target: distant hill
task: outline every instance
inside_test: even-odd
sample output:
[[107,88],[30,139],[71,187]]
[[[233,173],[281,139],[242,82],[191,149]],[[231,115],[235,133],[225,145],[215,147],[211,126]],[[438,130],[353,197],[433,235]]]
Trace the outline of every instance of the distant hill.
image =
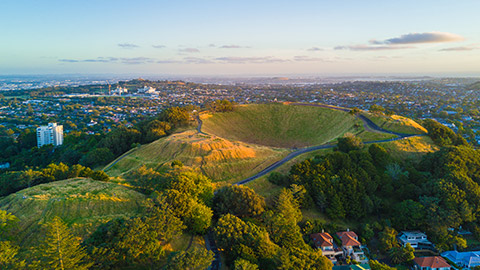
[[473,90],[480,90],[480,81],[478,82],[477,82],[469,86],[468,85],[468,89]]
[[55,216],[61,217],[72,229],[76,235],[83,236],[91,232],[101,223],[119,217],[129,217],[136,214],[140,211],[140,205],[145,199],[144,195],[117,184],[101,182],[82,178],[76,178],[36,186],[19,191],[0,200],[0,209],[8,211],[20,219],[19,226],[19,236],[22,244],[27,246],[37,241],[40,237],[42,223],[50,220]]

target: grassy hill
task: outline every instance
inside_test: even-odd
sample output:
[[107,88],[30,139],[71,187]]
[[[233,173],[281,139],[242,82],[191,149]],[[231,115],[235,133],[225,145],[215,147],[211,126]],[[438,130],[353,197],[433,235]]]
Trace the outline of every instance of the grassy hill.
[[261,145],[275,147],[290,148],[324,144],[337,138],[347,132],[355,133],[359,130],[355,125],[362,126],[362,122],[346,112],[317,107],[303,106],[298,106],[279,104],[256,104],[258,105],[236,106],[233,112],[219,113],[212,115],[203,115],[203,131],[210,134],[214,134],[225,139],[239,141]]
[[119,217],[128,217],[137,214],[140,210],[140,205],[145,199],[144,195],[117,184],[101,182],[82,178],[71,179],[44,184],[22,190],[0,199],[0,209],[8,211],[19,218],[19,236],[22,244],[27,245],[34,244],[40,237],[42,223],[50,220],[55,216],[61,217],[72,229],[76,235],[83,236],[91,232],[101,223]]
[[234,142],[211,135],[198,134],[195,129],[171,135],[154,142],[140,147],[131,152],[106,171],[110,176],[120,176],[144,165],[150,168],[159,168],[165,164],[168,165],[174,160],[179,160],[186,165],[200,171],[214,181],[223,181],[234,182],[248,176],[250,174],[260,171],[272,163],[282,158],[288,154],[288,150],[247,144],[242,142]]
[[[225,113],[207,114],[200,114],[203,122],[202,131],[206,134],[200,134],[195,130],[184,130],[135,149],[108,165],[106,171],[109,175],[122,178],[126,174],[144,165],[150,168],[159,168],[170,165],[173,160],[181,160],[183,164],[201,172],[216,182],[225,183],[233,183],[255,174],[284,157],[295,148],[334,142],[339,137],[348,132],[354,133],[364,141],[368,141],[392,138],[395,135],[378,132],[371,132],[365,129],[361,120],[346,112],[319,107],[277,104],[237,105],[234,111]],[[424,129],[412,120],[398,116],[388,117],[367,114],[371,119],[384,128],[407,133],[423,133]],[[283,166],[283,170],[299,160],[299,157]],[[311,153],[303,156],[312,156],[318,153]]]
[[415,134],[423,134],[427,133],[427,130],[419,124],[413,120],[402,116],[395,115],[387,116],[382,114],[370,113],[362,113],[371,120],[377,125],[383,129],[393,131],[398,133]]

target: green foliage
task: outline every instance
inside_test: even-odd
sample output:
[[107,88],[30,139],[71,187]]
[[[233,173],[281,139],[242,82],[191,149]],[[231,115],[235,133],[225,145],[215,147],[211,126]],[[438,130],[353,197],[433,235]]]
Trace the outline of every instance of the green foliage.
[[195,248],[187,251],[181,251],[174,254],[169,260],[165,269],[170,270],[200,270],[207,269],[210,265],[213,260],[214,253],[205,249]]
[[46,233],[45,238],[36,252],[39,260],[37,263],[44,269],[87,269],[92,265],[84,248],[80,246],[80,240],[72,235],[67,226],[60,218],[55,217],[52,221],[46,224]]
[[173,162],[172,160],[171,167],[174,168],[175,166],[182,167],[184,166],[182,162],[179,160],[174,160]]
[[235,259],[234,266],[234,270],[259,270],[258,265],[252,263],[247,260],[241,258],[236,260]]
[[410,229],[418,229],[422,224],[424,220],[424,216],[426,215],[424,207],[421,203],[414,201],[409,199],[401,202],[394,207],[393,221],[396,227],[403,230]]
[[291,248],[282,248],[276,257],[277,261],[277,269],[306,269],[327,270],[332,269],[332,265],[331,261],[324,256],[321,255],[321,253],[314,251],[311,248],[307,249],[295,247]]
[[87,177],[101,181],[109,181],[109,177],[104,171],[93,171],[89,168],[78,164],[70,167],[62,163],[56,164],[51,163],[45,168],[38,170],[27,169],[20,172],[9,172],[0,175],[0,196],[5,196],[25,188],[34,186],[40,184],[63,180],[71,178],[82,177]]
[[386,252],[390,250],[395,247],[399,247],[399,245],[396,238],[397,234],[397,233],[394,229],[389,227],[385,227],[383,231],[379,233],[379,247],[381,251]]
[[372,270],[396,270],[396,268],[392,267],[389,266],[376,260],[371,260],[370,259],[369,264]]
[[99,144],[104,147],[109,149],[116,157],[124,153],[130,149],[132,144],[140,142],[141,138],[141,132],[136,129],[131,128],[127,128],[123,126],[109,133]]
[[26,265],[24,261],[18,258],[19,247],[18,247],[14,245],[9,241],[0,241],[0,268],[3,269],[24,269]]
[[359,138],[354,135],[350,133],[344,135],[344,137],[340,138],[337,139],[337,146],[340,151],[347,153],[353,150],[358,150],[362,148],[363,147],[363,143],[362,142]]
[[455,145],[457,146],[462,145],[467,145],[466,140],[460,135],[455,134],[451,129],[441,124],[434,120],[430,119],[425,119],[422,124],[426,128],[428,132],[428,136],[431,137],[434,142],[440,146]]
[[186,108],[175,107],[171,107],[162,112],[162,113],[159,118],[163,121],[165,121],[169,123],[175,127],[182,126],[188,124],[189,118],[189,113]]
[[214,113],[217,112],[226,112],[233,111],[234,109],[234,103],[225,99],[223,100],[217,100],[209,102],[205,105],[207,109]]
[[287,186],[289,182],[288,176],[282,174],[282,173],[277,172],[273,172],[269,174],[267,178],[269,182],[274,183],[272,184],[283,186]]
[[251,188],[244,186],[231,185],[219,189],[216,193],[213,199],[213,208],[216,215],[220,216],[226,214],[231,214],[235,215],[239,217],[257,217],[261,215],[265,210],[265,202],[264,198],[254,192]]
[[380,113],[385,111],[385,107],[384,109],[382,106],[374,104],[375,105],[371,105],[369,109],[369,111],[373,112]]
[[415,258],[414,253],[414,249],[409,245],[411,244],[407,243],[406,247],[395,246],[389,250],[389,254],[391,259],[393,263],[398,264],[407,262],[411,261]]
[[107,164],[112,161],[115,157],[114,155],[109,148],[104,147],[102,148],[95,148],[90,151],[84,156],[81,158],[79,162],[83,165],[89,167],[93,167]]
[[269,268],[275,255],[279,249],[269,238],[269,233],[262,227],[249,222],[245,222],[239,218],[230,214],[226,214],[219,219],[213,231],[219,248],[223,250],[227,258],[227,263],[233,266],[234,260],[242,258],[253,263],[258,263],[261,269]]
[[165,200],[157,200],[156,203],[151,202],[147,204],[146,215],[142,217],[138,217],[127,220],[114,220],[98,228],[97,230],[85,243],[90,253],[95,260],[95,266],[99,268],[138,267],[147,267],[160,266],[166,257],[167,253],[166,248],[167,244],[173,239],[179,236],[185,227],[180,219],[173,215],[170,205]]

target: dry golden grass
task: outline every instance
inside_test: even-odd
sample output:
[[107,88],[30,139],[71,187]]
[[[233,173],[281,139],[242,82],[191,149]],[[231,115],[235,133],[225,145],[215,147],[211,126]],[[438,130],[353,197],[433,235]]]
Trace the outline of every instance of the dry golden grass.
[[108,170],[107,173],[112,176],[120,176],[144,165],[150,168],[156,168],[169,164],[174,160],[180,160],[183,164],[199,171],[203,173],[214,181],[221,181],[231,183],[244,178],[267,167],[272,163],[282,158],[288,154],[288,150],[282,149],[278,149],[239,142],[231,141],[211,135],[198,134],[195,130],[189,130],[181,133],[177,133],[141,147],[133,151]]
[[426,154],[439,150],[439,147],[434,144],[430,137],[426,136],[419,137],[414,137],[406,138],[401,140],[379,144],[387,150],[394,159],[402,160],[409,159],[419,159]]
[[422,126],[413,120],[402,116],[396,115],[387,116],[383,114],[379,113],[363,113],[367,117],[380,127],[384,129],[400,133],[413,134],[424,134],[428,131]]

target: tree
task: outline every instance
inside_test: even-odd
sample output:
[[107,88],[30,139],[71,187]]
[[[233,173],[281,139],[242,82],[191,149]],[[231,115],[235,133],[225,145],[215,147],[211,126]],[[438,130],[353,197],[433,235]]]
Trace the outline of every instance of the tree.
[[414,253],[414,249],[409,245],[411,244],[407,243],[406,247],[400,246],[396,246],[389,250],[389,254],[393,263],[398,264],[410,261],[414,259],[415,258]]
[[396,268],[391,267],[383,263],[379,262],[376,260],[371,260],[370,259],[369,264],[372,270],[396,270]]
[[310,248],[303,248],[294,247],[290,248],[282,248],[280,252],[277,255],[277,269],[295,269],[328,270],[332,269],[333,266],[331,261],[324,256],[321,255],[321,253],[314,251]]
[[240,259],[235,260],[234,265],[234,270],[259,270],[258,265],[252,263],[247,260],[239,258]]
[[103,147],[99,148],[97,148],[93,149],[80,159],[80,164],[81,164],[88,167],[92,167],[92,168],[107,164],[112,161],[115,157],[114,155],[109,148]]
[[217,191],[214,197],[213,202],[213,207],[215,214],[219,216],[225,214],[229,213],[237,216],[242,218],[245,217],[256,217],[262,214],[265,210],[265,202],[264,198],[257,194],[251,188],[244,186],[232,185],[221,188]]
[[170,258],[165,269],[168,270],[200,270],[207,269],[210,265],[214,259],[214,255],[212,251],[209,251],[205,249],[198,248],[194,248],[187,251],[182,251],[175,253]]
[[84,248],[80,246],[80,239],[72,235],[67,226],[59,217],[54,217],[50,222],[46,224],[46,235],[42,243],[37,251],[39,255],[39,265],[44,269],[87,269],[93,264],[88,261],[88,256]]
[[171,107],[162,112],[160,119],[169,123],[175,127],[182,126],[188,124],[189,119],[189,115],[188,111],[184,108],[176,107]]
[[389,227],[385,227],[384,231],[380,232],[379,237],[379,241],[380,249],[384,252],[391,250],[394,247],[399,247],[398,243],[396,239],[397,233],[394,229]]
[[362,148],[363,147],[363,143],[362,142],[359,138],[354,135],[350,133],[348,133],[343,136],[345,137],[339,138],[337,140],[337,146],[340,151],[347,153],[350,151],[354,150],[358,150]]
[[17,257],[19,249],[17,246],[12,245],[10,241],[0,241],[0,268],[3,269],[21,269],[25,268],[25,262]]
[[375,105],[371,105],[369,109],[370,112],[379,113],[381,113],[385,111],[385,107],[384,109],[382,106],[374,104]]

